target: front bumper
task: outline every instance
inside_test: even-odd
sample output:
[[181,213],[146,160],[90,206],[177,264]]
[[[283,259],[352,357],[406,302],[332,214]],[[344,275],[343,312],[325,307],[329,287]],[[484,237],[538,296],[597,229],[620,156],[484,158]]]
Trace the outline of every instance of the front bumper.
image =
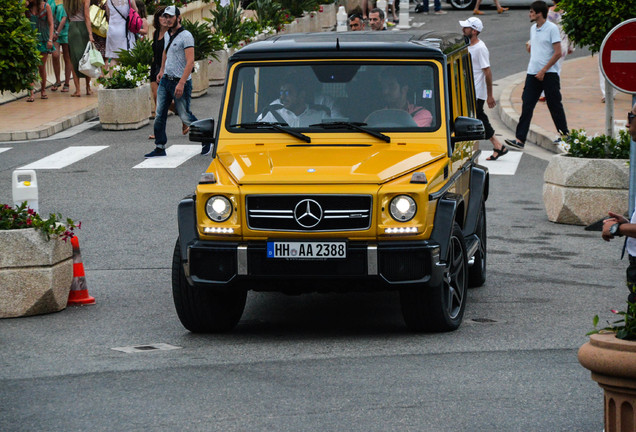
[[279,291],[282,282],[289,280],[303,280],[303,286],[310,290],[327,286],[326,282],[330,280],[343,282],[354,290],[356,285],[364,289],[396,289],[411,284],[422,284],[426,286],[436,286],[442,281],[444,264],[440,263],[439,244],[423,241],[397,241],[376,243],[353,241],[347,242],[347,259],[279,259],[267,258],[265,241],[245,242],[222,242],[195,240],[187,249],[187,260],[184,264],[185,273],[190,283],[196,286],[225,287],[257,280],[259,284],[248,284],[247,288],[269,291]]

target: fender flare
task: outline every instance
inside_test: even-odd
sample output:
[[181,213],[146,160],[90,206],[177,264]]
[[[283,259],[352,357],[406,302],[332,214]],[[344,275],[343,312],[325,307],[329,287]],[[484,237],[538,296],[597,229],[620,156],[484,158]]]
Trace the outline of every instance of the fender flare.
[[189,246],[198,239],[196,216],[196,210],[194,197],[186,197],[179,202],[177,214],[180,244],[180,254],[183,262],[187,262],[187,251]]
[[487,200],[489,191],[489,173],[487,168],[479,165],[474,165],[471,167],[470,188],[470,195],[463,232],[464,236],[468,237],[476,232],[479,215],[483,203]]
[[433,231],[430,238],[440,246],[440,259],[445,262],[448,252],[448,246],[449,246],[454,224],[458,210],[463,203],[463,196],[453,193],[446,193],[443,197],[439,198],[436,209]]

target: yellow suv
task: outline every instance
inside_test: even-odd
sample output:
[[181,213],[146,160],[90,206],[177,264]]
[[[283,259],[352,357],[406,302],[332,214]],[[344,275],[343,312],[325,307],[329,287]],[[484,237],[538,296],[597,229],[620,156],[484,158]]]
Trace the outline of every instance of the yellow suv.
[[184,327],[193,332],[225,331],[235,327],[244,311],[247,290],[294,293],[387,290],[399,291],[404,321],[413,331],[450,331],[460,327],[466,304],[468,286],[483,285],[486,275],[486,202],[489,182],[487,169],[477,165],[476,141],[484,137],[483,123],[476,119],[472,68],[466,40],[456,33],[353,32],[284,35],[250,45],[231,56],[218,122],[208,118],[192,124],[190,140],[212,144],[212,162],[198,183],[195,194],[181,201],[178,210],[179,237],[173,254],[173,296],[178,315]]

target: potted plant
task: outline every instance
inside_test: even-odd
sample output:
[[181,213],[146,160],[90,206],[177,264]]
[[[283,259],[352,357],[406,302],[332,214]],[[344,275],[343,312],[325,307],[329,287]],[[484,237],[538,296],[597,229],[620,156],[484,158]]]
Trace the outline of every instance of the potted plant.
[[195,47],[195,55],[194,53],[195,65],[192,74],[192,97],[194,98],[202,96],[207,93],[209,84],[208,75],[208,69],[209,57],[215,58],[215,52],[218,48],[218,42],[213,36],[211,29],[207,23],[199,22],[193,22],[183,18],[181,25],[193,35]]
[[636,409],[636,350],[636,294],[631,292],[627,302],[627,309],[624,313],[612,309],[612,312],[623,317],[601,330],[596,329],[599,320],[598,316],[593,317],[595,330],[589,333],[590,340],[579,349],[578,356],[579,362],[587,369],[591,371],[591,376],[604,390],[605,420],[605,432],[633,432],[636,421],[635,415]]
[[566,153],[553,156],[544,174],[543,198],[548,218],[552,222],[581,225],[588,225],[605,217],[607,209],[620,213],[627,213],[629,181],[629,159],[630,137],[626,131],[619,131],[618,140],[605,135],[588,136],[583,129],[571,131],[569,135],[561,138],[560,146]]
[[66,241],[73,235],[74,228],[80,228],[81,223],[77,225],[70,219],[63,219],[60,214],[51,214],[46,219],[29,207],[25,201],[20,206],[12,207],[7,204],[0,204],[0,318],[16,317],[54,312],[65,309],[73,277],[73,261],[71,243]]
[[151,111],[151,95],[150,86],[148,82],[150,67],[144,64],[138,64],[134,66],[128,66],[116,65],[105,75],[96,80],[99,84],[98,97],[98,111],[101,125],[105,130],[123,130],[138,129],[149,123],[149,119]]

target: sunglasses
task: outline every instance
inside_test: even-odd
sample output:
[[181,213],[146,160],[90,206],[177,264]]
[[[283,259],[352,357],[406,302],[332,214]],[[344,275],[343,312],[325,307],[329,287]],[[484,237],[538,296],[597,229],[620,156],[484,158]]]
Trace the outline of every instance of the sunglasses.
[[172,15],[165,13],[160,16],[163,18],[172,18],[176,15]]
[[632,120],[636,117],[636,114],[632,113],[634,112],[628,112],[628,119],[627,123],[630,124],[631,124]]

